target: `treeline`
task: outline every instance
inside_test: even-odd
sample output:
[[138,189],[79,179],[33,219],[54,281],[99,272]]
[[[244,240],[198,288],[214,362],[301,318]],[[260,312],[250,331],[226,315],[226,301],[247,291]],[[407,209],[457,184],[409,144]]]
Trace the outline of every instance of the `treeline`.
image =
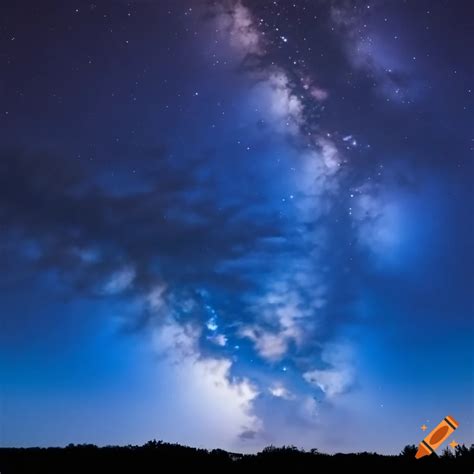
[[99,447],[88,444],[75,445],[71,444],[64,448],[0,448],[0,474],[37,474],[116,473],[155,473],[184,468],[198,472],[202,469],[221,469],[225,472],[243,472],[247,469],[283,470],[291,473],[305,469],[311,469],[313,473],[341,472],[345,473],[364,472],[404,472],[417,472],[474,473],[474,444],[469,448],[463,445],[457,446],[453,452],[447,448],[439,456],[433,455],[417,460],[415,458],[416,447],[412,445],[406,446],[399,455],[383,455],[367,452],[351,454],[338,454],[330,455],[321,453],[316,449],[305,451],[292,446],[276,447],[270,446],[257,454],[245,455],[217,449],[213,450],[198,449],[154,440],[142,446],[113,446]]

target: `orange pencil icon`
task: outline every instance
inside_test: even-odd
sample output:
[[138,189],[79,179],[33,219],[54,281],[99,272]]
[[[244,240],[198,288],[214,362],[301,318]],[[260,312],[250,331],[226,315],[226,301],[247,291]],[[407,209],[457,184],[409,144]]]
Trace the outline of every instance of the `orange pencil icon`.
[[417,459],[434,453],[437,448],[458,428],[459,424],[453,417],[447,416],[425,437],[419,445],[418,450],[415,456]]

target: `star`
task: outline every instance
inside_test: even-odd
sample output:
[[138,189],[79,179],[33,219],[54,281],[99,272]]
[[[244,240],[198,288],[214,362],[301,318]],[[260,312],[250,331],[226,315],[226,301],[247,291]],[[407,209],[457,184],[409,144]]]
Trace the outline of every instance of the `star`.
[[453,442],[452,440],[450,444],[449,442],[449,446],[453,449],[455,449],[458,445],[458,444],[454,439]]
[[427,427],[424,423],[421,427],[422,431],[426,431]]

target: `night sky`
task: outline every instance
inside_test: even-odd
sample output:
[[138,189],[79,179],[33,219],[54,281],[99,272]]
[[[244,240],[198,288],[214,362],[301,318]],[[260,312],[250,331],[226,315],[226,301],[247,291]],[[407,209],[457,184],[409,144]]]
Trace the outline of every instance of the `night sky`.
[[70,443],[141,444],[152,438],[196,446],[252,452],[268,445],[288,444],[330,452],[364,450],[394,453],[423,439],[422,423],[431,428],[449,414],[461,424],[453,439],[460,443],[474,443],[473,204],[474,100],[474,7],[470,1],[218,0],[99,1],[17,0],[0,6],[0,446],[62,446]]

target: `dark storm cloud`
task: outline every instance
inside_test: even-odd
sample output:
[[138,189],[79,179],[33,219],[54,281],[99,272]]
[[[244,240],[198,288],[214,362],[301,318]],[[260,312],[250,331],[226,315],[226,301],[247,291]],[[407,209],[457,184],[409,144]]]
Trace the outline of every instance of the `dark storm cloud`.
[[[301,258],[301,251],[306,252],[304,240],[285,229],[273,213],[261,214],[256,220],[251,211],[255,204],[247,201],[227,205],[214,187],[213,176],[201,178],[202,160],[198,159],[179,166],[167,159],[166,150],[143,158],[143,165],[134,159],[133,166],[146,171],[138,180],[145,190],[119,193],[97,183],[97,177],[107,170],[103,163],[85,163],[60,157],[45,153],[34,154],[17,150],[3,150],[1,158],[1,195],[0,214],[3,227],[3,252],[13,272],[53,269],[59,271],[63,279],[86,293],[100,294],[109,279],[124,267],[132,266],[136,277],[128,290],[135,294],[144,294],[160,279],[171,285],[182,285],[191,292],[208,285],[232,296],[233,303],[223,302],[230,314],[235,312],[235,291],[251,291],[251,303],[261,290],[261,282],[279,278],[278,267],[288,261]],[[338,323],[339,316],[333,304],[327,328]],[[240,318],[253,319],[244,306],[239,309]],[[272,253],[279,259],[270,268],[266,262]],[[309,292],[300,303],[309,305],[313,295]],[[339,280],[334,271],[325,278]],[[225,266],[236,261],[236,269]],[[333,261],[339,257],[335,254],[328,257]],[[22,255],[22,260],[16,260],[14,255]],[[124,169],[130,166],[124,160]],[[335,295],[334,300],[343,301]]]
[[256,432],[251,430],[247,430],[240,433],[239,438],[242,440],[250,440],[255,439],[255,437],[259,434]]
[[[145,190],[122,194],[115,194],[96,184],[96,176],[102,172],[96,165],[83,164],[77,161],[45,154],[32,154],[15,150],[3,150],[1,160],[1,195],[0,214],[5,231],[3,236],[15,238],[20,247],[23,239],[36,240],[41,252],[36,264],[77,271],[78,267],[87,268],[87,275],[82,276],[83,284],[92,283],[118,265],[130,259],[141,271],[140,278],[146,286],[147,276],[152,274],[153,257],[173,262],[166,271],[170,275],[176,267],[175,278],[187,278],[196,271],[201,273],[211,272],[216,259],[235,255],[237,246],[243,251],[259,238],[270,237],[277,234],[277,224],[270,219],[266,222],[247,220],[238,207],[220,205],[211,180],[198,177],[204,162],[197,160],[179,168],[167,161],[165,155],[153,160],[155,164],[141,181]],[[98,262],[91,262],[80,254],[97,247],[99,252]],[[146,157],[143,167],[135,161],[132,165],[143,170],[150,158]],[[190,259],[199,269],[188,266]]]

